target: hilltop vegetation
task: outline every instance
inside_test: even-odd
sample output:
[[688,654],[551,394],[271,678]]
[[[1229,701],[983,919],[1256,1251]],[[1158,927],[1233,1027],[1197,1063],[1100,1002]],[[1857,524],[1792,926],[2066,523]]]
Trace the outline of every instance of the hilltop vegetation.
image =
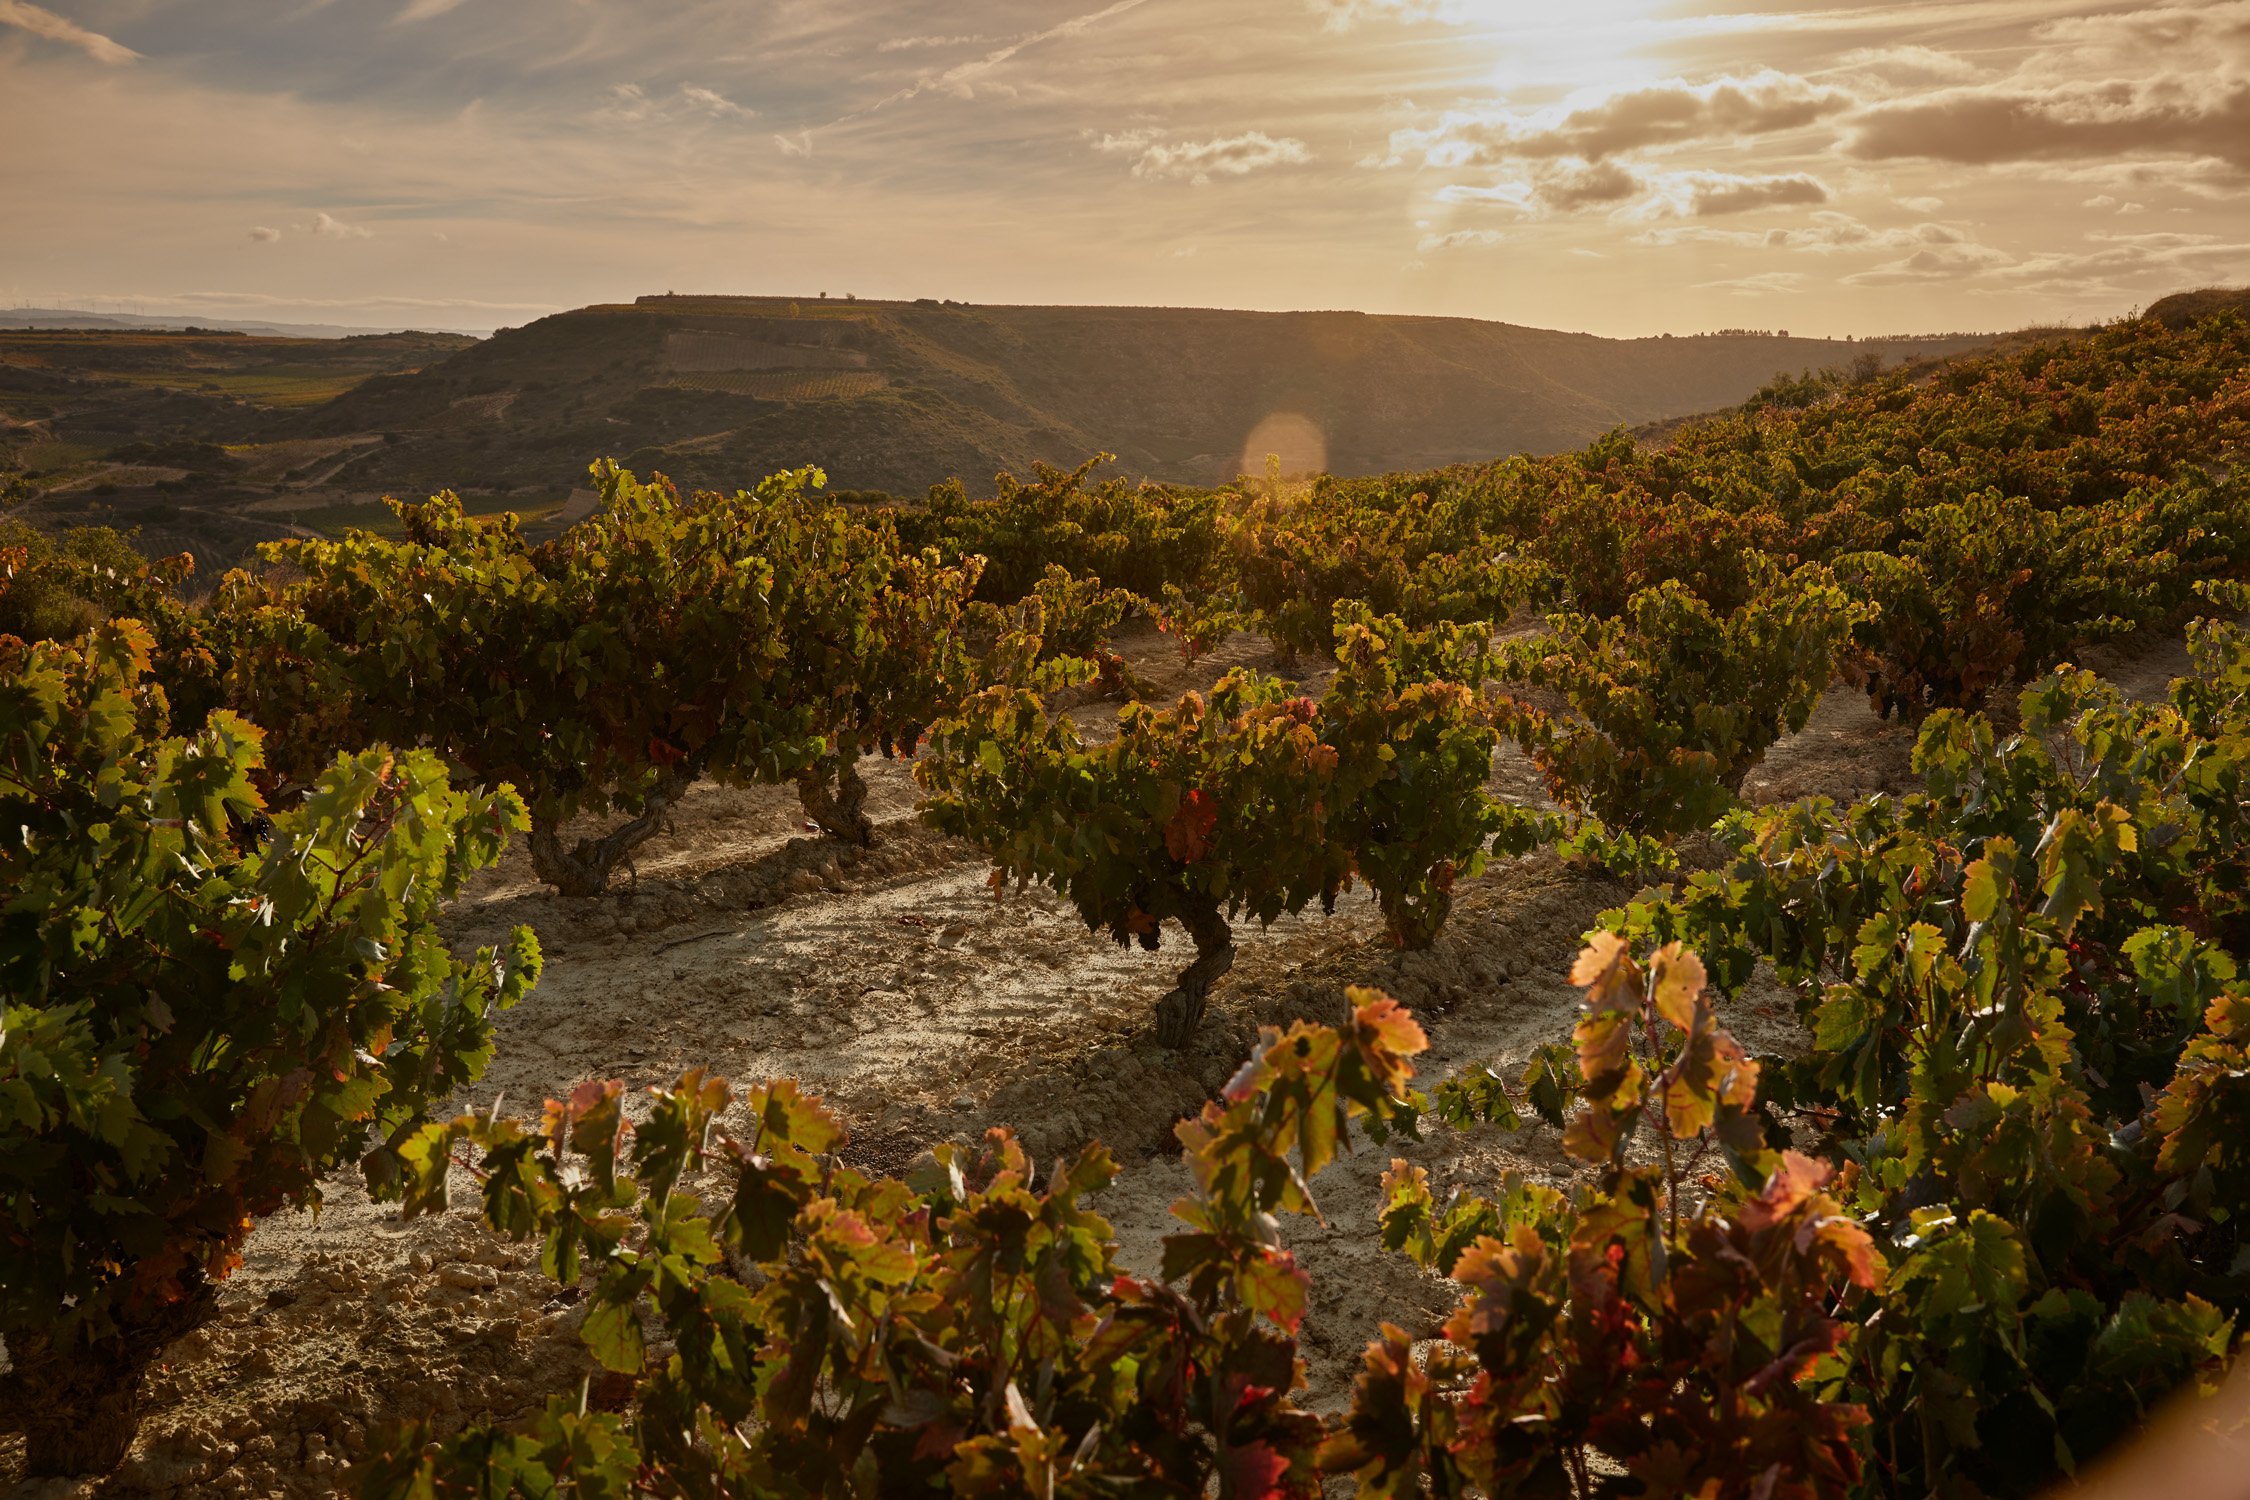
[[[213,1316],[255,1220],[344,1186],[323,1171],[356,1158],[370,1198],[424,1221],[466,1196],[499,1240],[529,1246],[591,1362],[492,1409],[436,1408],[418,1371],[376,1370],[342,1436],[361,1495],[1067,1494],[1693,1496],[2028,1495],[2098,1459],[2155,1403],[2226,1379],[2250,1319],[2250,797],[2250,322],[2230,312],[2176,327],[2151,317],[1903,376],[1787,379],[1652,448],[1614,433],[1576,451],[1369,477],[1148,486],[1055,469],[910,506],[825,501],[810,470],[705,494],[598,464],[596,513],[545,541],[446,496],[396,508],[391,533],[281,542],[200,605],[96,536],[0,551],[0,616],[52,639],[0,641],[2,963],[14,967],[0,1060],[0,1206],[0,1387],[33,1473],[107,1467],[127,1452],[161,1352]],[[849,948],[934,924],[899,906],[828,924],[807,985],[942,1012],[1023,975],[1076,1066],[900,1126],[875,1154],[798,1082],[717,1078],[746,990],[695,992],[675,948],[761,939],[721,929],[645,944],[678,916],[624,905],[611,871],[705,782],[794,790],[829,862],[938,848],[984,911],[1043,903],[1050,920],[926,986],[903,963],[862,989]],[[691,1033],[652,1093],[628,1096],[613,1052],[574,1055],[543,1110],[468,1093],[518,1045],[551,1060],[574,1019],[521,916],[560,908],[663,960],[612,1013],[633,1029],[677,1002]],[[1845,701],[1855,736],[1901,747],[1891,774],[1800,797],[1759,776]],[[1562,930],[1567,1008],[1494,1000],[1488,948],[1520,924]],[[1113,1224],[1129,1154],[1154,1097],[1181,1155],[1169,1221]],[[559,904],[519,887],[473,952],[436,925],[516,835]],[[841,879],[712,869],[696,884],[714,904],[850,903]],[[1158,950],[1169,936],[1193,952],[1115,1006],[1070,942]],[[2186,640],[2170,680],[2118,685],[2070,662],[2090,649]],[[1223,666],[1153,703],[1132,620]],[[1413,1068],[1482,1007],[1519,1012],[1510,1053]],[[1327,945],[1323,987],[1237,964],[1269,928]],[[922,824],[870,814],[874,755],[911,762]],[[1355,1140],[1397,1156],[1371,1191],[1323,1198]],[[1377,1294],[1340,1351],[1327,1274],[1340,1263]],[[1440,1182],[1419,1162],[1471,1138],[1511,1169]],[[1426,1010],[1358,986],[1360,942]],[[1564,918],[1522,924],[1530,871]],[[1096,1115],[978,1134],[1034,1107]]]

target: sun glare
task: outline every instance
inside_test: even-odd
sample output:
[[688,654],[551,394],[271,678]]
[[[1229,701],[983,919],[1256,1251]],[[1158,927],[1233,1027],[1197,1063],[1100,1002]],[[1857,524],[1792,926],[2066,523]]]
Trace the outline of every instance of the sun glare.
[[1644,50],[1663,30],[1654,24],[1669,7],[1661,0],[1575,0],[1561,5],[1525,0],[1462,0],[1459,13],[1474,33],[1495,52],[1492,79],[1503,90],[1542,89],[1560,95],[1592,88],[1612,88],[1656,77],[1664,71]]

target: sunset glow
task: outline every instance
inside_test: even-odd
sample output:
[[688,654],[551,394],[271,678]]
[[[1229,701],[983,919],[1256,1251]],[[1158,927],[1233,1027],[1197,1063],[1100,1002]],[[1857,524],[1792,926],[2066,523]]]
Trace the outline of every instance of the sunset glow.
[[1903,4],[1472,0],[978,0],[953,5],[507,0],[0,0],[0,181],[28,224],[0,253],[0,304],[129,303],[218,313],[487,329],[556,308],[668,289],[1452,313],[1615,334],[1764,325],[1827,333],[2008,326],[2111,315],[2181,287],[2250,276],[2250,1],[1909,0]]

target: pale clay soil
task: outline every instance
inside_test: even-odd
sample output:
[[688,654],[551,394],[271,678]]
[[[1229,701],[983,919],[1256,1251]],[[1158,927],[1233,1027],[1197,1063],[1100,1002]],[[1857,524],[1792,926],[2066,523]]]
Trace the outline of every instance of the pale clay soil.
[[[1126,1265],[1151,1273],[1187,1177],[1170,1132],[1230,1076],[1264,1025],[1341,1016],[1347,984],[1376,985],[1410,1004],[1432,1037],[1420,1084],[1487,1062],[1511,1071],[1536,1046],[1568,1036],[1576,995],[1564,978],[1586,928],[1630,890],[1544,854],[1500,863],[1460,889],[1453,917],[1432,949],[1407,955],[1390,948],[1364,891],[1337,908],[1238,932],[1239,957],[1192,1046],[1172,1054],[1148,1037],[1148,1012],[1190,954],[1176,934],[1154,955],[1115,946],[1045,889],[994,896],[975,851],[932,835],[912,817],[918,790],[905,766],[873,759],[864,766],[882,835],[873,851],[848,850],[807,835],[793,790],[699,787],[609,896],[565,901],[536,884],[520,849],[478,879],[448,918],[459,945],[490,943],[519,922],[536,928],[549,964],[528,1002],[500,1020],[497,1060],[458,1106],[530,1112],[587,1078],[620,1078],[636,1096],[698,1063],[737,1083],[792,1076],[826,1097],[852,1127],[847,1160],[896,1172],[931,1144],[1009,1125],[1043,1163],[1099,1137],[1125,1165],[1095,1206],[1113,1222]],[[15,1496],[328,1496],[387,1424],[429,1416],[440,1428],[523,1419],[594,1372],[577,1339],[578,1297],[539,1274],[535,1246],[509,1246],[478,1228],[468,1210],[405,1224],[339,1172],[322,1208],[261,1223],[211,1325],[179,1342],[153,1380],[142,1436],[124,1468],[107,1483],[19,1484]],[[1430,1333],[1455,1300],[1444,1282],[1381,1250],[1372,1232],[1382,1173],[1396,1155],[1428,1168],[1435,1188],[1492,1188],[1507,1171],[1561,1184],[1573,1172],[1554,1131],[1535,1123],[1511,1135],[1491,1126],[1356,1152],[1313,1183],[1327,1219],[1284,1225],[1314,1280],[1303,1340],[1312,1405],[1331,1410],[1346,1402],[1360,1352],[1384,1321]],[[1839,688],[1825,698],[1805,731],[1777,745],[1746,790],[1758,802],[1907,789],[1911,732],[1875,719],[1859,696]],[[1164,638],[1142,633],[1119,642],[1161,701],[1238,663],[1279,671],[1263,642],[1240,636],[1194,668],[1181,665]],[[1720,1010],[1753,1053],[1789,1050],[1797,1035],[1786,993],[1757,984]],[[2133,692],[2154,692],[2185,665],[2177,640],[2092,658]],[[1517,800],[1542,798],[1530,764],[1503,746],[1492,785]],[[16,1475],[21,1446],[0,1440],[0,1486]],[[1089,731],[1113,720],[1114,704],[1077,710]]]

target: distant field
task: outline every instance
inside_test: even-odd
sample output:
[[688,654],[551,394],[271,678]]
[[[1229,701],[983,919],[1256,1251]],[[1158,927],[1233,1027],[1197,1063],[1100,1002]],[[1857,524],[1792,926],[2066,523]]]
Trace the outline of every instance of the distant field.
[[228,335],[54,331],[22,332],[0,328],[0,365],[82,380],[118,382],[137,389],[210,395],[273,410],[293,410],[318,406],[350,391],[372,375],[403,373],[442,359],[476,342],[465,338],[412,334],[353,340],[274,338]]
[[33,442],[20,449],[20,460],[26,472],[34,474],[59,472],[98,459],[104,450],[94,445],[48,439]]
[[198,391],[226,396],[267,407],[293,408],[317,406],[344,394],[368,378],[364,372],[293,372],[285,373],[125,372],[101,372],[105,377],[151,388]]
[[717,392],[781,401],[801,401],[856,398],[887,388],[889,378],[881,373],[865,371],[809,371],[761,370],[680,373],[669,382],[674,389]]
[[276,484],[286,481],[301,471],[315,469],[338,460],[344,455],[373,441],[367,438],[302,440],[229,445],[227,451],[244,465],[241,478],[252,483]]

